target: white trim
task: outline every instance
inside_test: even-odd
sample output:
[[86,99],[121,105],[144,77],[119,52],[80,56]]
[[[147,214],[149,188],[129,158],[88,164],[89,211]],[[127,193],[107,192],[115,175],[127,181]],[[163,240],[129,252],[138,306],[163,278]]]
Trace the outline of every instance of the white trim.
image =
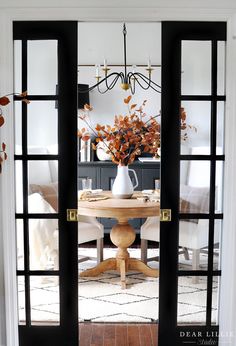
[[[233,254],[236,248],[236,239],[235,235],[236,215],[235,211],[236,199],[236,182],[234,175],[236,168],[236,144],[235,140],[236,126],[236,96],[236,71],[234,67],[236,47],[232,36],[234,19],[230,20],[233,11],[228,9],[168,8],[64,8],[46,8],[26,9],[6,9],[1,11],[0,21],[0,46],[6,48],[1,50],[0,81],[0,90],[13,90],[12,85],[12,20],[67,20],[90,21],[136,21],[189,20],[205,21],[222,20],[228,21],[228,33],[227,52],[228,56],[227,79],[227,104],[226,127],[226,147],[225,184],[225,229],[223,237],[222,276],[221,303],[221,331],[225,332],[230,330],[236,332],[235,317],[231,307],[236,305],[235,287],[236,283],[234,275],[236,271],[236,259],[232,263]],[[15,275],[16,271],[14,253],[12,253],[12,246],[15,242],[14,221],[14,187],[13,134],[12,108],[8,108],[9,117],[3,131],[3,136],[8,139],[8,148],[9,158],[4,168],[4,173],[1,177],[2,189],[1,206],[4,246],[4,260],[6,301],[7,346],[18,346],[16,279]],[[227,271],[231,265],[231,270]]]
[[[16,251],[13,251],[13,244],[16,244],[15,233],[15,224],[14,179],[14,145],[13,110],[13,102],[4,111],[6,123],[1,133],[7,145],[8,159],[4,164],[3,169],[3,173],[1,177],[1,187],[2,193],[0,197],[1,204],[3,231],[3,252],[4,256],[5,296],[6,322],[7,327],[6,340],[6,345],[18,345],[18,313],[17,294],[16,271]],[[9,91],[13,90],[13,53],[12,40],[4,40],[5,37],[12,38],[12,24],[10,27],[3,15],[0,18],[2,26],[0,39],[1,45],[5,53],[2,57],[0,68],[0,75],[4,76],[1,80],[1,85],[0,90],[5,90]]]
[[[236,219],[235,215],[236,197],[236,186],[235,182],[236,162],[236,142],[235,138],[236,128],[236,103],[235,99],[236,91],[236,85],[235,81],[236,71],[236,67],[235,63],[236,59],[236,25],[236,17],[234,16],[229,21],[227,37],[227,80],[226,87],[227,101],[225,130],[226,135],[225,138],[225,176],[224,217],[224,222],[222,242],[222,271],[221,284],[220,307],[220,335],[222,335],[220,339],[220,345],[236,345],[236,312],[235,308],[236,304],[236,233]],[[231,332],[233,332],[232,337],[227,334]]]

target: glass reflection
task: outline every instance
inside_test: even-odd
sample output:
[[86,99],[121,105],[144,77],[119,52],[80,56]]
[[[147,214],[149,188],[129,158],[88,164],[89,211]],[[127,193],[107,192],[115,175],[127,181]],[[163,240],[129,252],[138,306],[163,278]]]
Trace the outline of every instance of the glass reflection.
[[18,160],[16,160],[15,163],[15,193],[16,201],[15,199],[16,207],[16,213],[23,213],[23,186],[22,169],[23,169],[22,165],[22,161]]
[[30,270],[58,270],[58,220],[54,219],[29,219],[29,238],[30,260]]
[[28,46],[28,93],[31,95],[55,95],[56,91],[58,65],[57,67],[57,40],[32,40],[27,42]]
[[182,40],[182,65],[181,69],[182,71],[182,75],[181,88],[182,86],[181,95],[211,95],[211,41],[200,41]]
[[[191,154],[210,155],[210,137],[211,115],[211,103],[207,101],[182,101],[181,105],[184,109],[186,113],[186,123],[193,128],[187,127],[187,129],[181,132],[182,137],[184,133],[187,133],[187,138],[183,143],[183,139],[181,142],[181,154]],[[188,152],[186,151],[188,147]]]
[[24,239],[23,224],[23,220],[21,219],[16,219],[16,228],[17,250],[17,269],[20,270],[24,270]]
[[55,109],[55,101],[32,101],[28,106],[28,154],[58,154],[58,118],[57,109]]
[[59,324],[60,320],[59,309],[59,278],[56,276],[38,276],[40,277],[31,276],[30,281],[30,288],[31,310],[31,315],[32,325],[46,325]]
[[28,161],[28,177],[29,185],[28,189],[29,193],[28,202],[29,213],[53,213],[58,212],[58,161],[38,160],[33,161]]
[[206,315],[207,281],[207,277],[199,277],[199,280],[197,284],[193,282],[193,277],[189,276],[187,277],[178,277],[178,311],[177,320],[178,324],[184,325],[193,324],[206,324]]
[[25,280],[24,276],[19,276],[17,277],[18,295],[18,314],[19,324],[21,325],[25,325],[26,323],[26,318],[25,301]]
[[226,51],[225,46],[226,42],[224,41],[218,41],[217,44],[217,94],[220,95],[225,95],[225,67]]

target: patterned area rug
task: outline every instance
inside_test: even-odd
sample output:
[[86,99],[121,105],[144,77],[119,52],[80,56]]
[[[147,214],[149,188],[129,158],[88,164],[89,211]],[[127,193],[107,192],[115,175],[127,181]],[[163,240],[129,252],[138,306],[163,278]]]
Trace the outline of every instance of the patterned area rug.
[[[120,278],[117,272],[111,271],[94,278],[79,278],[79,315],[80,321],[104,322],[149,322],[158,320],[159,284],[159,279],[147,277],[142,274],[135,272],[129,272],[127,275],[127,290],[122,290],[120,286]],[[193,277],[180,277],[178,287],[178,323],[204,323],[206,319],[206,308],[207,286],[206,278],[200,276],[198,284],[193,283]],[[216,278],[213,282],[213,300],[212,319],[216,322],[217,314],[217,308],[218,282]],[[96,264],[96,262],[88,261],[80,264],[80,271],[90,268]],[[116,249],[105,249],[105,258],[115,257]],[[180,265],[182,269],[190,269],[191,259],[191,252],[190,254],[190,261],[182,260]],[[131,257],[140,258],[140,249],[129,249]],[[201,254],[201,269],[206,268],[207,262],[207,255]],[[149,257],[158,256],[158,249],[149,249]],[[148,264],[154,268],[158,268],[159,262],[153,261]],[[80,254],[88,254],[87,249],[80,249]],[[92,256],[96,254],[94,249],[89,249]]]
[[[109,271],[97,277],[83,278],[79,279],[79,321],[106,322],[152,322],[158,320],[159,284],[159,279],[146,277],[142,274],[135,272],[129,272],[127,275],[127,290],[122,290],[120,286],[120,279],[118,273],[114,271]],[[206,278],[200,277],[199,282],[194,284],[192,277],[180,277],[178,288],[178,323],[205,323],[206,317],[206,303],[207,285]],[[59,292],[57,278],[40,277],[42,278],[31,278],[31,290],[32,320],[36,322],[43,321],[59,322]],[[212,317],[213,321],[217,322],[218,290],[218,282],[216,277],[213,281],[213,302]],[[24,297],[23,282],[19,280],[19,316],[21,321],[25,321],[24,304]],[[80,272],[96,265],[96,261],[87,261],[79,264],[79,268]],[[96,256],[96,250],[92,248],[82,248],[79,255]],[[116,249],[109,248],[104,250],[104,258],[115,257]],[[130,249],[131,257],[140,258],[140,249]],[[206,268],[207,259],[207,255],[202,254],[201,259],[202,269]],[[186,269],[190,269],[189,265],[191,261],[181,260],[181,268]],[[158,249],[149,250],[149,255],[153,256],[158,254]],[[158,268],[158,262],[153,261],[148,264],[154,268]]]

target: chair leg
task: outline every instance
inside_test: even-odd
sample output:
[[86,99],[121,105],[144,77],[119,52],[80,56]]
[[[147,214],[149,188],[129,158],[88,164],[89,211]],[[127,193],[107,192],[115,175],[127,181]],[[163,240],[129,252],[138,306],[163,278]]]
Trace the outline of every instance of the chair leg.
[[183,253],[185,260],[189,260],[190,259],[189,256],[188,248],[184,247],[182,248],[183,252]]
[[141,239],[141,261],[145,263],[146,265],[147,261],[147,251],[148,241],[145,239]]
[[101,239],[97,239],[97,263],[101,263],[99,262],[103,261],[103,238],[99,238]]
[[[200,267],[200,249],[196,249],[198,250],[192,250],[192,270],[198,270]],[[193,285],[194,284],[198,284],[199,282],[199,278],[198,276],[194,276],[192,280]]]

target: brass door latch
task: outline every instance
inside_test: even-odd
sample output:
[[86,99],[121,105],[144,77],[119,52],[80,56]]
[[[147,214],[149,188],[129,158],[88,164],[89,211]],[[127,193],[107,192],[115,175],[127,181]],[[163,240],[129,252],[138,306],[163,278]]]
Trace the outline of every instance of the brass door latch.
[[160,221],[165,222],[167,222],[171,221],[171,209],[160,209]]
[[67,221],[77,222],[78,220],[78,213],[77,209],[67,209]]

